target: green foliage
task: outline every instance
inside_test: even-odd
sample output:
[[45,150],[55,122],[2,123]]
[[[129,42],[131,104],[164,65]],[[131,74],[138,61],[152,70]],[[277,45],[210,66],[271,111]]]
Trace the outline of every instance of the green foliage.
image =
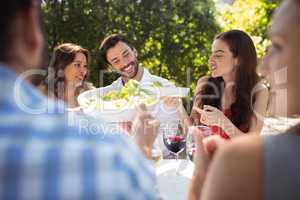
[[242,29],[251,35],[257,47],[258,55],[262,56],[268,43],[267,36],[267,31],[272,13],[278,4],[280,0],[235,0],[232,5],[228,5],[216,15],[214,1],[210,0],[83,0],[43,0],[43,10],[47,47],[50,53],[56,45],[65,42],[71,42],[79,44],[90,50],[92,55],[91,72],[91,80],[97,87],[109,84],[118,76],[113,73],[99,73],[103,67],[99,62],[98,49],[102,40],[108,35],[114,33],[123,33],[133,42],[139,54],[139,61],[154,74],[170,79],[180,86],[190,87],[194,90],[198,79],[209,72],[208,59],[213,38],[218,32],[235,28]]
[[267,38],[267,31],[269,27],[271,19],[271,15],[279,3],[279,0],[235,0],[232,5],[227,4],[224,8],[220,10],[219,17],[218,19],[224,31],[232,29],[239,29],[244,31],[248,33],[252,38],[255,44],[259,58],[263,56],[267,46],[269,45],[269,41]]
[[52,51],[55,46],[63,42],[73,42],[81,45],[91,51],[93,61],[91,65],[91,80],[98,86],[110,84],[116,78],[113,73],[105,74],[105,76],[99,78],[99,71],[103,67],[99,65],[98,49],[101,41],[106,36],[113,33],[123,33],[131,40],[137,49],[139,54],[139,61],[154,74],[173,80],[179,85],[194,88],[198,79],[209,71],[207,62],[210,50],[210,46],[214,37],[220,30],[215,18],[214,3],[210,0],[83,0],[49,0],[44,2],[43,7],[45,22],[45,30],[47,37],[47,46],[49,51]]

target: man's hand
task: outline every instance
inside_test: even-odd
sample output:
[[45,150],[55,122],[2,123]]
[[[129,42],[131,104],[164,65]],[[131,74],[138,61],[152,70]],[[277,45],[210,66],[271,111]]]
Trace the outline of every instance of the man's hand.
[[195,175],[202,174],[206,174],[209,167],[211,161],[215,153],[220,147],[226,143],[226,140],[222,139],[219,135],[215,135],[207,137],[204,135],[206,134],[201,131],[202,130],[195,127],[191,127],[192,130],[190,130],[193,134],[195,140],[196,146],[196,154],[194,160],[195,165],[195,169],[194,173]]
[[193,177],[190,185],[188,199],[191,200],[195,200],[200,198],[201,192],[211,161],[216,153],[220,147],[226,143],[226,140],[222,139],[220,136],[216,135],[205,137],[204,133],[200,132],[202,131],[196,127],[191,127],[189,131],[194,134],[193,135],[195,140],[196,146],[196,153],[194,159],[194,163],[195,165]]
[[147,158],[151,159],[151,153],[154,141],[157,136],[159,127],[160,125],[159,121],[151,116],[151,115],[147,110],[145,105],[143,104],[142,104],[137,107],[137,115],[134,120],[132,126],[132,133],[131,133],[136,143],[140,148]]
[[202,141],[204,148],[204,149],[207,154],[209,159],[211,160],[214,156],[216,151],[228,141],[224,139],[221,136],[217,135],[213,135],[208,137],[207,137],[202,140]]
[[167,107],[174,108],[178,111],[177,112],[182,116],[180,117],[185,117],[187,114],[185,109],[181,98],[177,97],[163,97],[162,100],[165,106],[166,105]]
[[181,98],[177,97],[162,97],[163,102],[166,106],[171,107],[177,108],[182,105],[182,101]]

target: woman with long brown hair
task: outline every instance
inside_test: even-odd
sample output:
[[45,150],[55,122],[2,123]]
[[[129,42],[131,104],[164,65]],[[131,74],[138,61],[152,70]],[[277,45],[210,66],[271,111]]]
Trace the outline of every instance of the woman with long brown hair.
[[92,84],[86,81],[88,74],[88,65],[90,62],[90,56],[89,51],[78,45],[70,43],[65,43],[55,47],[49,66],[48,71],[48,75],[45,81],[41,87],[44,92],[49,96],[55,98],[60,99],[66,102],[70,108],[78,107],[77,96],[82,92],[94,88]]
[[212,45],[212,52],[209,61],[212,73],[210,77],[203,77],[198,81],[195,98],[191,116],[193,124],[204,124],[210,126],[213,134],[218,134],[225,138],[229,138],[251,132],[260,133],[263,126],[263,119],[266,113],[268,98],[268,92],[267,87],[260,82],[256,72],[257,62],[257,57],[255,47],[252,40],[245,32],[238,30],[231,30],[220,34],[216,37]]
[[[197,152],[195,157],[195,169],[189,192],[189,199],[194,200],[198,199],[213,200],[221,199],[224,200],[263,200],[289,200],[300,199],[300,176],[299,172],[300,160],[300,123],[281,134],[260,136],[256,135],[252,135],[236,138],[232,140],[224,142],[217,136],[213,136],[203,139],[201,132],[197,129],[193,129],[197,145]],[[268,73],[277,77],[277,81],[271,83],[272,90],[276,91],[274,96],[281,101],[276,102],[276,109],[274,114],[277,116],[299,119],[300,113],[300,106],[299,101],[300,97],[299,86],[300,80],[299,76],[300,72],[300,1],[298,0],[283,0],[279,8],[276,10],[270,32],[270,36],[272,43],[270,50],[264,60],[264,65],[268,67]]]

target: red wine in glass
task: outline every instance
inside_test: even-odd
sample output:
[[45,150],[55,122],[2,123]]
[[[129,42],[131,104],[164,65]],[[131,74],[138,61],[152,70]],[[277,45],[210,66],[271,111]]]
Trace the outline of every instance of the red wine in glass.
[[168,150],[175,154],[178,154],[184,150],[186,145],[186,140],[184,136],[182,135],[164,135],[163,138],[164,143]]

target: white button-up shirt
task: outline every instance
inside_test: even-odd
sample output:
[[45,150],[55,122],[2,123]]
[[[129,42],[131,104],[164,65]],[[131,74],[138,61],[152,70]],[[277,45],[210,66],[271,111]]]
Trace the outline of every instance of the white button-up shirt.
[[[161,123],[158,137],[157,138],[154,145],[154,149],[159,147],[162,151],[165,158],[169,153],[166,148],[163,142],[163,132],[166,131],[178,131],[178,126],[180,118],[176,110],[176,108],[172,108],[168,107],[162,102],[160,102],[157,109],[153,112],[150,111],[154,117],[156,117],[160,122]],[[169,81],[168,80],[158,76],[154,75],[151,74],[148,70],[144,68],[143,75],[140,81],[139,81],[142,86],[151,86],[153,82],[159,81],[164,87],[174,87],[174,84],[173,84]],[[121,77],[120,77],[110,85],[109,85],[105,87],[109,87],[113,90],[117,90],[121,89],[124,85]]]
[[[154,116],[159,119],[161,123],[168,122],[168,123],[173,122],[177,122],[179,121],[179,117],[177,112],[175,108],[171,108],[166,106],[161,102],[159,104],[159,109],[155,111]],[[154,75],[151,74],[148,70],[144,68],[143,75],[140,81],[139,80],[140,85],[145,86],[151,86],[154,82],[158,81],[159,82],[164,86],[162,87],[174,87],[174,86],[171,82],[164,78]],[[112,90],[116,90],[121,89],[124,85],[121,77],[118,78],[118,79],[114,81],[111,85],[106,86],[106,88],[111,88]]]
[[[152,85],[152,83],[157,81],[161,83],[164,87],[169,87],[174,85],[171,82],[164,78],[154,75],[151,74],[147,69],[143,68],[143,74],[141,80],[138,82],[143,86],[148,86]],[[112,87],[112,89],[119,89],[123,87],[123,82],[121,77],[120,77],[110,85],[106,87]]]

